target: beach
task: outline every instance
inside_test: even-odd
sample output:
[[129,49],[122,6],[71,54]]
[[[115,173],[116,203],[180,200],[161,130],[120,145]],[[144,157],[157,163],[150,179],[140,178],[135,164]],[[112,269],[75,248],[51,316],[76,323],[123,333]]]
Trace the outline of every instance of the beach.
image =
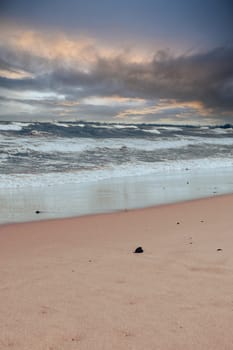
[[128,1],[49,0],[37,2],[26,0],[7,0],[0,4],[0,87],[0,350],[233,350],[233,88],[232,1],[168,1],[164,0]]
[[[233,194],[215,197],[153,207],[144,209],[126,210],[105,214],[4,225],[0,225],[0,273],[1,277],[0,296],[0,349],[35,350],[94,349],[98,350],[121,349],[139,349],[156,350],[185,349],[189,350],[210,349],[233,349],[232,325],[233,321],[232,275],[233,269],[232,240],[232,219]],[[139,255],[133,252],[140,245],[145,251]]]

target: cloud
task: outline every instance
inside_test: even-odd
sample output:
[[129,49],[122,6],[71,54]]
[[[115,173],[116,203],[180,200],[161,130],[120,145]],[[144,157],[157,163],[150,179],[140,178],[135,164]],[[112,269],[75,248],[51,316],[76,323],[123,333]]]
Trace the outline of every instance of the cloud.
[[79,93],[80,96],[86,96],[90,95],[101,96],[118,95],[122,97],[131,97],[149,99],[175,99],[181,102],[189,102],[198,101],[203,104],[206,108],[213,108],[219,111],[222,109],[231,110],[233,106],[233,48],[219,48],[209,52],[186,57],[170,57],[165,53],[154,58],[151,62],[141,63],[137,63],[127,62],[127,58],[123,57],[111,58],[97,58],[96,62],[88,73],[76,70],[73,67],[68,69],[57,69],[51,75],[51,80],[60,86],[68,88],[82,89]]
[[201,101],[206,107],[233,108],[233,92],[232,88],[233,80],[233,48],[218,48],[209,52],[197,54],[190,56],[183,56],[175,57],[171,56],[165,52],[160,53],[154,57],[151,62],[141,63],[128,63],[121,59],[115,59],[111,60],[101,59],[97,62],[94,75],[109,82],[117,82],[117,86],[124,86],[124,93],[133,94],[137,96],[150,99],[155,98],[161,98],[176,99],[180,101]]
[[[168,51],[158,51],[147,56],[140,51],[136,52],[130,49],[117,51],[110,47],[102,47],[94,39],[81,37],[68,37],[63,34],[44,33],[21,29],[14,35],[15,31],[11,29],[5,30],[0,36],[3,40],[0,49],[0,79],[1,95],[8,98],[8,102],[4,101],[5,109],[10,99],[17,104],[21,102],[30,106],[37,106],[36,114],[48,111],[48,115],[54,116],[57,112],[74,117],[84,115],[90,118],[101,118],[101,113],[104,120],[115,118],[136,118],[148,121],[159,120],[168,116],[174,119],[180,118],[184,120],[204,118],[233,118],[233,47],[219,47],[206,52],[188,53],[184,55],[174,55]],[[21,94],[30,94],[34,98],[26,98]],[[45,94],[53,94],[53,98],[49,100]],[[39,102],[35,99],[36,94],[41,97]]]

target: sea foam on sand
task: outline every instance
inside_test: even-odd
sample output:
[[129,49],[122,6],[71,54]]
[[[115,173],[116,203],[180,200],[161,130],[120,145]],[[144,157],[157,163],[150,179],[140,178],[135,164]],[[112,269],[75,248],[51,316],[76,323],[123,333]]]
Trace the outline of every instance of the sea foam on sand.
[[[0,349],[35,350],[94,349],[98,350],[141,349],[152,350],[156,349],[165,350],[177,349],[196,350],[203,349],[220,350],[233,348],[233,303],[232,290],[233,256],[232,252],[233,238],[232,231],[233,219],[232,215],[233,195],[212,198],[146,209],[68,219],[6,225],[0,226],[0,274],[1,278],[0,295]],[[140,254],[132,253],[138,246],[142,246],[144,253]]]

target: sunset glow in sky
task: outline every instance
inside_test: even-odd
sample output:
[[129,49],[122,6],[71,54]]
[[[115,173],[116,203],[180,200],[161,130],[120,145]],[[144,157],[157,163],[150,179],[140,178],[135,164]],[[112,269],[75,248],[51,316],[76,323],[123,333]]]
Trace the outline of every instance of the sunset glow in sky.
[[27,121],[64,120],[75,120],[121,122],[143,122],[189,124],[216,124],[233,123],[233,3],[229,0],[143,0],[43,0],[36,2],[29,0],[3,0],[0,4],[0,120],[23,120]]

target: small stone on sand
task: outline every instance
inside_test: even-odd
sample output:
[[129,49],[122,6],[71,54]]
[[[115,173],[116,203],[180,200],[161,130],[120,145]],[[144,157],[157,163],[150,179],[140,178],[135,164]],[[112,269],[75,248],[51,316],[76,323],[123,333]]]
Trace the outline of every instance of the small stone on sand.
[[134,253],[143,253],[143,251],[142,247],[139,247],[135,249]]

